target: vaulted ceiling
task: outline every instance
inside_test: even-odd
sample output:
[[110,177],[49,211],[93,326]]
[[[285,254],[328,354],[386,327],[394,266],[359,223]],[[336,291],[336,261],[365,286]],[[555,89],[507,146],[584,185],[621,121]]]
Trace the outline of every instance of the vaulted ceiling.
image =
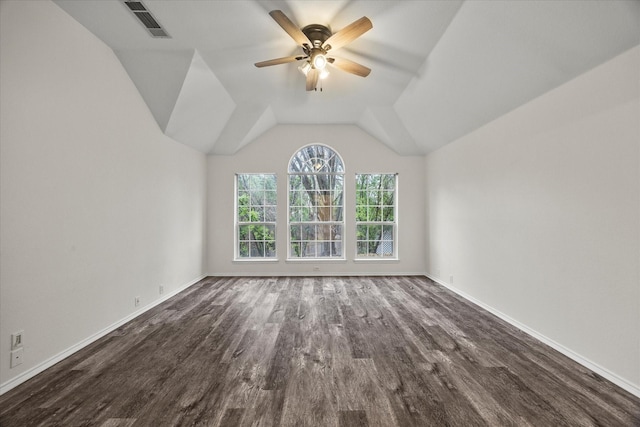
[[[232,154],[276,124],[356,124],[401,155],[427,154],[640,43],[640,1],[585,0],[581,1],[483,1],[437,0],[417,1],[271,1],[143,0],[144,4],[172,38],[153,38],[121,0],[54,0],[58,5],[114,50],[164,133],[178,141],[209,154]],[[257,69],[254,62],[297,54],[302,51],[267,12],[280,9],[297,25],[322,24],[336,32],[364,15],[374,23],[372,29],[334,54],[373,69],[365,79],[333,68],[319,91],[305,92],[305,78],[292,63]]]

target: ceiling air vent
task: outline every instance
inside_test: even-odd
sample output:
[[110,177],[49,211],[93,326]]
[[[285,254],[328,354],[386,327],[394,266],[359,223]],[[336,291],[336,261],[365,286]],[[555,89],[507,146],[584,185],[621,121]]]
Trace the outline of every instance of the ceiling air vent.
[[124,1],[124,3],[146,29],[153,38],[170,38],[170,36],[162,27],[144,5],[141,1]]

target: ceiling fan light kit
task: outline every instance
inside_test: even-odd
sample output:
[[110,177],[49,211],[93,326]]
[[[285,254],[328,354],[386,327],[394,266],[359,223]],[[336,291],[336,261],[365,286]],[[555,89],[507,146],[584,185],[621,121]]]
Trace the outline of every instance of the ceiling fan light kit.
[[305,60],[298,68],[306,77],[306,91],[315,91],[319,79],[324,79],[330,74],[326,68],[327,64],[352,74],[362,77],[368,76],[371,70],[367,67],[352,61],[331,56],[329,54],[351,42],[372,28],[372,22],[366,17],[362,17],[336,33],[332,33],[330,29],[324,25],[312,24],[300,29],[280,10],[274,10],[269,13],[273,18],[303,50],[304,55],[297,55],[269,60],[255,63],[258,68],[298,61]]
[[311,62],[313,67],[320,70],[324,69],[327,63],[327,60],[325,54],[321,51],[320,51],[313,49],[317,51],[311,53]]

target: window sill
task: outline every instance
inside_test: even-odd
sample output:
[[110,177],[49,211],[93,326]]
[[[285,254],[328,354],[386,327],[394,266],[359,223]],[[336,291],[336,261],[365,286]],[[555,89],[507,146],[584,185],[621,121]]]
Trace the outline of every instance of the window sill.
[[355,263],[399,263],[401,259],[397,258],[375,258],[371,257],[373,258],[356,258],[352,261]]
[[284,260],[287,263],[345,263],[348,261],[343,258],[334,258],[330,259],[322,258],[292,258]]
[[238,259],[233,259],[232,262],[235,263],[249,263],[253,262],[260,263],[275,263],[279,262],[279,259],[275,258],[240,258]]

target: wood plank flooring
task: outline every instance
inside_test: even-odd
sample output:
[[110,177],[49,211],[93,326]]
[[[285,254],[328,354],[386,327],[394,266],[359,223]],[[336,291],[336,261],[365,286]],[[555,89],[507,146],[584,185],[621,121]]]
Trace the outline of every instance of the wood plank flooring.
[[640,426],[640,400],[585,368],[424,277],[379,277],[253,278],[249,277],[217,278],[211,276],[0,397],[0,426],[351,426]]

